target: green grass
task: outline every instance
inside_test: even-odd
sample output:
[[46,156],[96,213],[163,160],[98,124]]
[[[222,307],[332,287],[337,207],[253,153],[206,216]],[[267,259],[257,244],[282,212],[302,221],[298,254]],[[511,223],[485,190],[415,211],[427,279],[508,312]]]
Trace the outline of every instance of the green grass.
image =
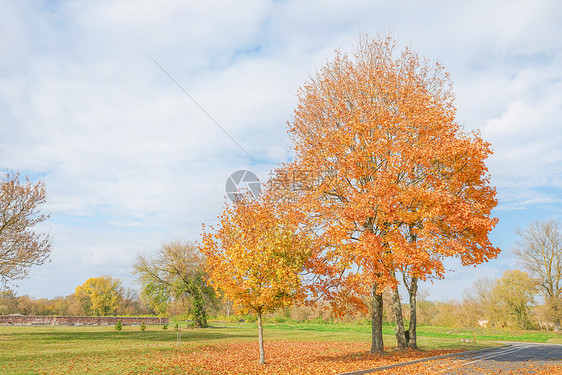
[[[87,327],[26,327],[4,326],[0,328],[0,374],[30,374],[95,373],[112,374],[135,373],[159,373],[153,367],[155,357],[163,353],[177,350],[176,339],[177,335],[172,326],[165,331],[159,326],[148,326],[145,332],[141,332],[139,327],[124,326],[122,331],[117,331],[112,327],[103,326]],[[462,348],[468,350],[499,344],[493,341],[528,341],[554,343],[562,343],[562,333],[523,331],[511,331],[480,329],[476,330],[476,344],[461,343],[459,338],[473,338],[472,330],[468,330],[421,326],[418,331],[418,342],[422,349],[445,349]],[[273,323],[267,323],[265,327],[266,340],[300,340],[353,341],[370,342],[370,326],[355,324]],[[186,351],[196,350],[200,345],[223,341],[242,340],[256,340],[257,332],[255,323],[212,323],[215,327],[207,329],[196,329],[182,328],[182,341],[181,350]],[[385,325],[383,331],[386,344],[391,346],[395,344],[393,325]]]
[[[442,327],[426,326],[418,326],[417,330],[418,338],[430,338],[453,339],[460,342],[460,339],[474,338],[474,332],[477,341],[504,341],[554,343],[562,344],[562,333],[551,332],[509,330],[489,329],[478,328],[476,329],[458,329]],[[310,323],[267,323],[267,328],[271,330],[296,331],[305,332],[316,332],[318,336],[323,332],[330,332],[340,334],[341,336],[350,340],[360,338],[362,334],[370,335],[372,326],[363,324]],[[383,335],[394,336],[395,325],[386,323],[383,327]]]
[[474,331],[477,341],[503,341],[526,342],[553,343],[562,344],[562,333],[551,332],[513,330],[487,329],[482,328],[472,329],[453,329],[440,327],[422,326],[418,328],[418,335],[429,337],[437,337],[442,338],[446,337],[467,338],[472,338]]

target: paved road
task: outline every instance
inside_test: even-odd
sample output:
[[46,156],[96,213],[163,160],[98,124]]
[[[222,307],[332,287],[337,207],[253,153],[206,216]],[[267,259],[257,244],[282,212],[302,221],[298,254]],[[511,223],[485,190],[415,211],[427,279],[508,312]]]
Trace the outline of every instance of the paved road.
[[529,374],[546,367],[550,367],[554,365],[560,366],[560,372],[549,372],[553,375],[562,375],[562,345],[554,344],[514,343],[503,343],[507,345],[495,348],[490,348],[463,353],[447,355],[417,360],[410,362],[351,372],[339,375],[361,375],[384,371],[394,374],[425,374],[438,375],[443,374],[462,375],[485,374]]
[[[435,372],[446,374],[459,374],[457,375],[479,374],[490,371],[499,373],[509,371],[516,373],[520,370],[522,372],[531,372],[547,365],[562,365],[562,345],[550,344],[520,343],[508,343],[512,346],[490,350],[482,353],[464,354],[449,359],[445,367]],[[435,365],[431,362],[428,362],[428,366]]]

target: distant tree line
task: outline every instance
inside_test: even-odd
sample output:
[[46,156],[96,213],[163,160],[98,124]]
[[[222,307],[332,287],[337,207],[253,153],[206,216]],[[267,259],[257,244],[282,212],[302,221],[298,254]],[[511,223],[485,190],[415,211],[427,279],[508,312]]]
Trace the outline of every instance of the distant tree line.
[[472,286],[466,289],[463,298],[455,300],[441,301],[431,301],[422,293],[418,302],[418,323],[424,325],[430,325],[448,327],[483,327],[505,329],[538,329],[544,327],[556,328],[556,317],[544,314],[548,308],[537,292],[537,282],[525,272],[520,270],[508,270],[496,279],[483,278],[475,281]]
[[124,288],[120,279],[107,276],[102,276],[89,279],[77,288],[74,294],[52,298],[33,298],[26,295],[18,297],[13,290],[0,291],[0,315],[16,314],[29,315],[85,316],[145,315],[153,315],[154,311],[142,300],[136,290],[129,288]]
[[[11,290],[0,291],[0,316],[5,314],[78,316],[83,315],[143,315],[182,316],[203,326],[209,316],[221,319],[253,319],[248,316],[241,316],[245,311],[233,307],[232,302],[214,293],[208,286],[202,258],[192,243],[171,242],[163,245],[154,259],[140,256],[135,265],[141,287],[141,292],[128,288],[123,288],[119,279],[108,276],[91,278],[76,288],[75,293],[62,297],[37,299],[27,296],[18,296]],[[464,293],[462,299],[443,301],[431,301],[427,292],[419,292],[416,310],[418,324],[448,327],[480,327],[518,329],[559,329],[561,295],[549,299],[547,293],[540,293],[545,283],[521,270],[508,270],[496,279],[482,278],[475,281]],[[351,304],[344,314],[334,314],[328,301],[320,299],[313,305],[290,305],[263,316],[270,321],[321,322],[342,322],[369,323],[362,311],[354,310]],[[182,281],[171,282],[173,275],[165,275],[169,281],[156,282],[141,271],[150,264],[154,267],[160,261],[161,270],[179,270],[178,264],[174,264],[170,259],[197,260],[184,263],[184,270],[191,269],[191,279],[184,275]],[[382,318],[385,323],[396,323],[392,292],[385,292]],[[403,320],[410,321],[410,304],[402,304]],[[188,286],[181,286],[187,280],[186,285],[195,284],[200,292],[188,292]],[[361,297],[365,306],[372,306],[370,294]],[[530,228],[542,226],[555,227],[555,222],[533,224]],[[177,255],[173,258],[165,257],[165,253]]]

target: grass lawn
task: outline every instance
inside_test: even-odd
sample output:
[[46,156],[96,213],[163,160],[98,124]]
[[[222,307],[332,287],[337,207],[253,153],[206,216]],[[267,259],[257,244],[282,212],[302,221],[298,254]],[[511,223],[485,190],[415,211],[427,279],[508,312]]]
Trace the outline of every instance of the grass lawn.
[[472,331],[420,326],[418,341],[422,351],[397,352],[391,348],[395,343],[392,326],[384,326],[385,338],[389,353],[383,356],[369,355],[370,341],[370,327],[366,325],[330,324],[285,324],[273,323],[265,325],[266,355],[266,366],[258,366],[257,333],[255,324],[214,323],[214,328],[204,329],[182,329],[181,344],[177,345],[177,333],[171,328],[165,332],[160,326],[150,326],[142,333],[138,327],[126,326],[119,332],[112,327],[26,327],[0,326],[0,374],[79,374],[89,373],[118,374],[196,374],[245,373],[251,374],[320,373],[335,373],[375,367],[380,365],[453,351],[475,349],[497,344],[492,340],[562,343],[562,334],[531,332],[476,330],[476,344],[461,343],[459,338],[472,338]]

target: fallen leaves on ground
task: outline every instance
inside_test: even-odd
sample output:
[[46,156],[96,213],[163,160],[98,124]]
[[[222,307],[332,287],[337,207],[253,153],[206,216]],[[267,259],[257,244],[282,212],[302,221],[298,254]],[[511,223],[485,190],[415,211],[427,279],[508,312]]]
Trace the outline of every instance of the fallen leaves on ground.
[[[164,347],[135,355],[126,355],[133,348],[123,348],[124,351],[113,356],[102,354],[69,355],[68,359],[53,369],[43,357],[33,361],[39,366],[23,370],[21,364],[11,364],[0,370],[2,374],[34,373],[51,375],[87,373],[143,375],[202,374],[241,374],[338,374],[388,365],[456,352],[460,350],[408,350],[400,351],[388,348],[384,355],[369,354],[370,344],[363,342],[304,341],[274,341],[266,342],[266,365],[258,364],[259,353],[256,341],[232,341],[216,341],[212,344],[194,343],[184,343],[180,349]],[[377,372],[382,375],[438,374],[453,374],[457,375],[488,374],[516,375],[531,374],[541,375],[562,374],[562,364],[558,362],[500,362],[493,361],[483,362],[454,357],[427,361]]]
[[266,365],[258,364],[259,353],[257,343],[251,342],[226,342],[201,346],[196,349],[185,349],[161,353],[154,366],[164,373],[169,369],[182,369],[183,373],[194,374],[335,374],[371,368],[433,356],[456,352],[452,350],[413,351],[411,350],[390,352],[383,355],[369,354],[370,345],[366,343],[348,342],[278,341],[266,343]]

